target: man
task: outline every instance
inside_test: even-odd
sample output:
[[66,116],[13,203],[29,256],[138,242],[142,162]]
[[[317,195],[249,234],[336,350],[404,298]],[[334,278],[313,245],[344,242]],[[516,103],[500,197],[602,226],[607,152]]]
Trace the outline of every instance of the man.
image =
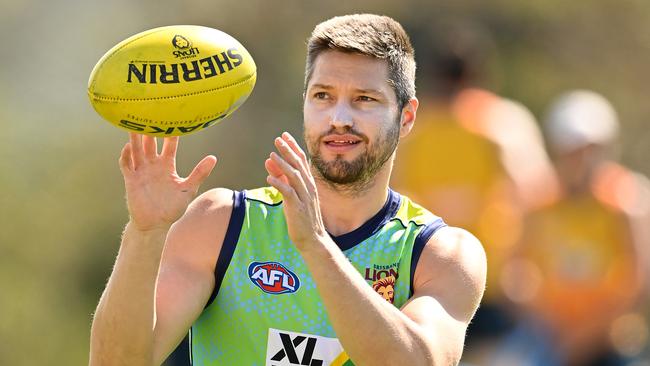
[[[270,187],[241,192],[219,189],[208,191],[188,205],[199,186],[215,165],[215,157],[205,157],[185,180],[177,176],[174,168],[177,138],[165,139],[161,154],[157,153],[155,139],[133,135],[120,156],[130,215],[113,273],[97,308],[91,333],[91,365],[127,364],[140,365],[160,364],[191,327],[193,364],[198,365],[445,365],[457,363],[461,355],[465,330],[482,296],[486,270],[485,257],[479,242],[468,232],[445,226],[441,220],[387,188],[397,141],[411,130],[416,114],[413,50],[402,27],[390,18],[371,15],[336,17],[317,26],[309,40],[304,101],[304,137],[311,159],[307,158],[292,136],[286,133],[274,140],[276,149],[265,162]],[[360,273],[393,272],[397,278],[393,306],[372,290],[372,281]]]
[[[552,105],[545,124],[549,147],[554,159],[563,192],[554,202],[529,213],[518,254],[509,266],[509,283],[514,286],[508,292],[512,300],[520,304],[524,314],[534,321],[524,325],[515,334],[515,349],[530,359],[520,364],[549,365],[627,365],[628,361],[617,352],[624,349],[628,356],[634,356],[634,341],[628,342],[623,334],[634,334],[636,328],[645,326],[636,311],[643,294],[648,246],[647,224],[650,210],[649,189],[645,178],[616,162],[614,151],[619,129],[619,122],[614,108],[603,96],[588,90],[575,90],[562,94]],[[538,350],[532,352],[524,347],[523,342]],[[520,332],[529,332],[525,337]]]

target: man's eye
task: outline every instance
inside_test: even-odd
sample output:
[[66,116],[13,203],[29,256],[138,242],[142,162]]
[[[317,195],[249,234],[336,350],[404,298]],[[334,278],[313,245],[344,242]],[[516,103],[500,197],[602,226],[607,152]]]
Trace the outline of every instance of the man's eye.
[[359,96],[358,99],[360,101],[367,102],[376,100],[374,98],[367,96]]
[[317,99],[326,99],[328,96],[326,92],[318,92],[314,94],[314,98]]

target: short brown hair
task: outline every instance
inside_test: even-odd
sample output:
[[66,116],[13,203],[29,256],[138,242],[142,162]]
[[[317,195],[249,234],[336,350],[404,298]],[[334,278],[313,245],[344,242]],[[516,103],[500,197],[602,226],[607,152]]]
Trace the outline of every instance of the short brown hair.
[[332,18],[317,25],[308,41],[308,46],[304,84],[305,90],[312,75],[315,61],[320,53],[329,50],[360,54],[386,60],[388,64],[388,81],[394,89],[401,110],[411,98],[415,97],[415,66],[414,50],[406,33],[401,25],[390,17],[370,14],[355,14]]

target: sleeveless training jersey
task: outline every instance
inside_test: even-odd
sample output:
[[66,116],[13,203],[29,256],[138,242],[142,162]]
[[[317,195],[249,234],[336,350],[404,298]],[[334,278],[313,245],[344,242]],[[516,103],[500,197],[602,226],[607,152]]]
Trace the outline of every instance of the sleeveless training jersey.
[[[215,289],[209,302],[190,330],[192,364],[196,366],[235,365],[279,366],[290,365],[353,365],[337,338],[314,282],[301,256],[289,238],[282,206],[282,195],[273,188],[260,188],[254,190],[234,193],[233,211],[215,271]],[[445,225],[441,219],[391,190],[387,202],[379,212],[359,228],[349,233],[332,238],[354,266],[376,292],[397,307],[401,307],[412,294],[412,278],[423,247],[436,230]]]

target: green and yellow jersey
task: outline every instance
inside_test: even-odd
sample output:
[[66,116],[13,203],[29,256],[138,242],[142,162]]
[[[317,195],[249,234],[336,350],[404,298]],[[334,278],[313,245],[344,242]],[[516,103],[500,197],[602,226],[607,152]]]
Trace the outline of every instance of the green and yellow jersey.
[[[249,191],[234,192],[233,212],[215,270],[215,289],[205,309],[190,330],[192,363],[196,366],[236,365],[353,365],[337,338],[314,282],[301,256],[289,238],[282,206],[282,195],[273,188],[261,188]],[[369,285],[394,306],[401,307],[413,293],[412,279],[419,257],[428,240],[444,223],[441,219],[397,193],[391,190],[386,203],[379,212],[360,227],[350,233],[331,237]]]

